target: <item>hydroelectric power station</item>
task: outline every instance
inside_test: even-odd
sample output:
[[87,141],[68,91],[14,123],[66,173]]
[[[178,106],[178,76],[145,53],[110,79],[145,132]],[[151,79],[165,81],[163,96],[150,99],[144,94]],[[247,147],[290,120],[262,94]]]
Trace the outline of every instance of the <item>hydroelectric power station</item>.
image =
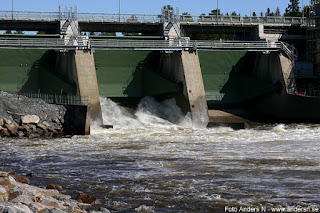
[[[64,94],[87,97],[89,101],[91,119],[103,123],[99,96],[108,97],[125,106],[135,106],[144,96],[154,96],[159,99],[175,98],[177,103],[184,112],[190,112],[193,122],[200,126],[207,126],[209,121],[214,123],[219,121],[220,112],[210,110],[220,110],[251,119],[258,118],[272,120],[313,122],[318,121],[316,106],[319,101],[317,97],[318,73],[308,51],[307,39],[309,35],[316,35],[316,23],[313,19],[297,17],[237,17],[176,15],[173,10],[163,10],[161,15],[78,13],[76,8],[67,8],[64,12],[60,7],[59,12],[0,11],[0,30],[42,31],[48,34],[39,35],[8,35],[4,34],[0,36],[0,90],[13,93]],[[231,41],[220,40],[216,41],[192,40],[185,35],[199,32],[211,34],[233,34],[235,39]],[[119,37],[82,35],[82,32],[113,32],[142,33],[147,36],[123,36]],[[302,109],[307,112],[301,116],[295,112]],[[229,120],[221,122],[234,122]]]

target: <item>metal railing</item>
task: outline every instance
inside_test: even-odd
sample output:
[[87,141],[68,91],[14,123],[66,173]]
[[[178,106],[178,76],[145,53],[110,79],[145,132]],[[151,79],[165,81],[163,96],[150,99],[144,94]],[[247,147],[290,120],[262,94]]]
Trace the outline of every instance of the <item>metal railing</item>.
[[297,50],[294,47],[284,42],[280,42],[281,47],[282,51],[286,54],[291,61],[294,61],[298,59],[297,52],[296,54]]
[[64,39],[50,38],[0,38],[0,48],[9,48],[32,49],[68,49],[72,50],[79,49],[123,49],[144,50],[142,49],[151,50],[180,50],[190,48],[190,49],[207,50],[236,50],[259,51],[277,51],[281,50],[291,59],[295,61],[297,57],[295,51],[287,43],[272,41],[248,41],[244,42],[240,41],[235,41],[191,40],[184,39],[172,40],[145,40],[101,39],[89,39],[86,37],[73,37]]
[[36,93],[22,93],[18,95],[22,95],[25,96],[29,98],[34,98],[41,99],[46,102],[48,103],[55,104],[74,105],[89,105],[89,98],[86,96],[65,95],[54,94]]
[[0,38],[0,48],[23,48],[30,49],[34,48],[39,49],[86,49],[88,48],[89,40],[85,38],[79,38],[73,37],[71,38],[64,39],[54,38],[40,38],[36,39],[32,38]]
[[0,11],[0,19],[7,19],[26,20],[59,20],[62,18],[59,13],[60,12],[48,12],[30,11]]
[[113,22],[147,22],[158,23],[162,22],[162,15],[150,14],[120,14],[120,17],[119,14],[105,13],[78,13],[78,20],[81,21],[94,21]]
[[194,22],[197,23],[202,22],[206,23],[207,22],[211,23],[230,24],[274,24],[289,25],[294,24],[298,25],[309,24],[315,24],[309,19],[305,17],[297,17],[275,16],[270,16],[264,17],[250,16],[252,17],[244,16],[225,16],[207,15],[194,16],[192,15],[180,15],[180,22],[186,22],[190,23]]
[[[314,25],[314,20],[304,17],[296,17],[274,16],[262,17],[250,16],[252,17],[244,16],[230,16],[202,15],[176,15],[174,19],[183,23],[208,23],[231,24],[268,24],[272,25],[276,24],[285,25]],[[105,13],[77,13],[76,16],[79,21],[91,21],[114,22],[143,22],[162,23],[165,21],[165,17],[161,14],[127,14]],[[51,12],[29,11],[0,11],[0,19],[31,20],[55,20],[68,19],[66,13],[58,12]]]
[[243,42],[239,41],[195,41],[197,49],[238,49],[257,50],[277,50],[281,49],[281,45],[279,44],[282,42],[277,42],[257,41],[251,41],[253,42],[247,41]]
[[223,49],[230,50],[234,49],[257,50],[277,50],[281,49],[280,42],[248,42],[226,41],[199,41],[177,40],[110,40],[94,39],[90,39],[90,47],[94,49],[110,49],[114,48],[131,49],[164,49],[166,50],[175,49],[179,50],[187,48],[206,49]]
[[90,39],[90,44],[91,48],[96,49],[115,49],[113,48],[120,49],[146,49],[163,50],[161,49],[168,50],[180,50],[183,48],[192,48],[193,46],[193,42],[191,42],[176,40],[170,41],[172,40],[114,40]]

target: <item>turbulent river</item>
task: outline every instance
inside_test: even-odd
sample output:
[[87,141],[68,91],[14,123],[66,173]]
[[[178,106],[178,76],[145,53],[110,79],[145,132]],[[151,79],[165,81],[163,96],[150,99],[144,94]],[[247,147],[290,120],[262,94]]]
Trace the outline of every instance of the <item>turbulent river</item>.
[[90,136],[78,136],[53,140],[37,139],[20,139],[0,138],[0,170],[33,174],[32,183],[37,185],[55,183],[62,185],[67,193],[84,192],[98,197],[111,212],[273,212],[305,212],[316,212],[320,204],[320,125],[281,124],[273,125],[260,125],[249,129],[239,130],[223,127],[204,129],[193,127],[188,116],[184,117],[175,104],[174,99],[160,103],[150,98],[145,98],[140,104],[135,113],[126,112],[108,99],[102,99],[104,124],[115,124],[113,129],[92,128]]

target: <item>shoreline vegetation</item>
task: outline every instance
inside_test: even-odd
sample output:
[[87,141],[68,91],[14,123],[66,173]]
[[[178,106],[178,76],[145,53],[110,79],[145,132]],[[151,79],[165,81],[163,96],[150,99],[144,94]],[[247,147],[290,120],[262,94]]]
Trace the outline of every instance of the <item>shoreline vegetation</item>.
[[72,199],[70,195],[59,193],[63,188],[59,185],[51,184],[39,187],[30,185],[29,177],[19,175],[14,172],[6,172],[0,171],[0,212],[4,212],[21,213],[19,212],[31,213],[35,212],[42,213],[58,213],[62,212],[79,213],[111,213],[108,209],[102,207],[100,201],[94,197],[83,193],[79,193],[76,199]]

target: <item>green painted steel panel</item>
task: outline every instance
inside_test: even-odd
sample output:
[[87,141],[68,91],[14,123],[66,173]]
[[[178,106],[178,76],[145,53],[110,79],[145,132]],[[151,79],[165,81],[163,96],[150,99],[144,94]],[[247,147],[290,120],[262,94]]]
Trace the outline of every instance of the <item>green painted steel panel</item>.
[[152,51],[145,51],[115,50],[111,50],[107,51],[101,50],[96,50],[94,54],[95,62],[97,67],[132,67],[136,68],[139,64],[139,62],[144,61],[147,57]]
[[26,66],[30,67],[34,65],[34,63],[42,57],[46,52],[46,50],[41,50],[33,49],[35,50],[29,49],[0,49],[0,66],[10,66],[17,67]]
[[254,79],[251,74],[255,63],[255,52],[237,51],[198,51],[202,71],[207,100],[209,105],[230,104],[238,104],[249,100],[263,94],[267,93],[276,89],[275,85],[270,84]]
[[45,54],[46,50],[25,50],[1,49],[0,52],[0,90],[16,93],[22,88],[27,81],[29,81],[28,86],[30,90],[35,90],[38,86],[38,76],[37,71],[34,66],[37,61]]
[[147,96],[153,95],[170,93],[175,92],[180,92],[181,89],[178,84],[171,82],[164,77],[149,69],[144,69],[143,76],[143,87],[144,95]]
[[139,66],[140,62],[145,60],[150,52],[151,51],[95,51],[94,56],[95,60],[97,77],[98,81],[100,95],[107,97],[142,97],[142,76],[141,71]]
[[94,53],[99,90],[100,96],[121,98],[122,97],[141,98],[147,95],[154,95],[178,91],[176,84],[172,83],[155,72],[158,70],[158,63],[156,63],[160,58],[151,51],[115,50],[116,51],[107,50],[99,50]]
[[45,67],[40,67],[39,78],[39,86],[40,90],[42,93],[53,94],[60,94],[61,92],[64,94],[75,95],[77,91],[76,90],[76,85],[71,84],[60,77],[56,75],[54,71],[49,69]]
[[75,89],[74,85],[69,84],[62,79],[55,75],[54,71],[48,68],[48,64],[55,64],[55,54],[50,54],[51,52],[47,50],[17,49],[0,49],[0,90],[1,90],[13,93],[24,92],[37,92],[39,91],[45,93],[60,93],[62,88],[65,93],[72,94],[74,93]]

